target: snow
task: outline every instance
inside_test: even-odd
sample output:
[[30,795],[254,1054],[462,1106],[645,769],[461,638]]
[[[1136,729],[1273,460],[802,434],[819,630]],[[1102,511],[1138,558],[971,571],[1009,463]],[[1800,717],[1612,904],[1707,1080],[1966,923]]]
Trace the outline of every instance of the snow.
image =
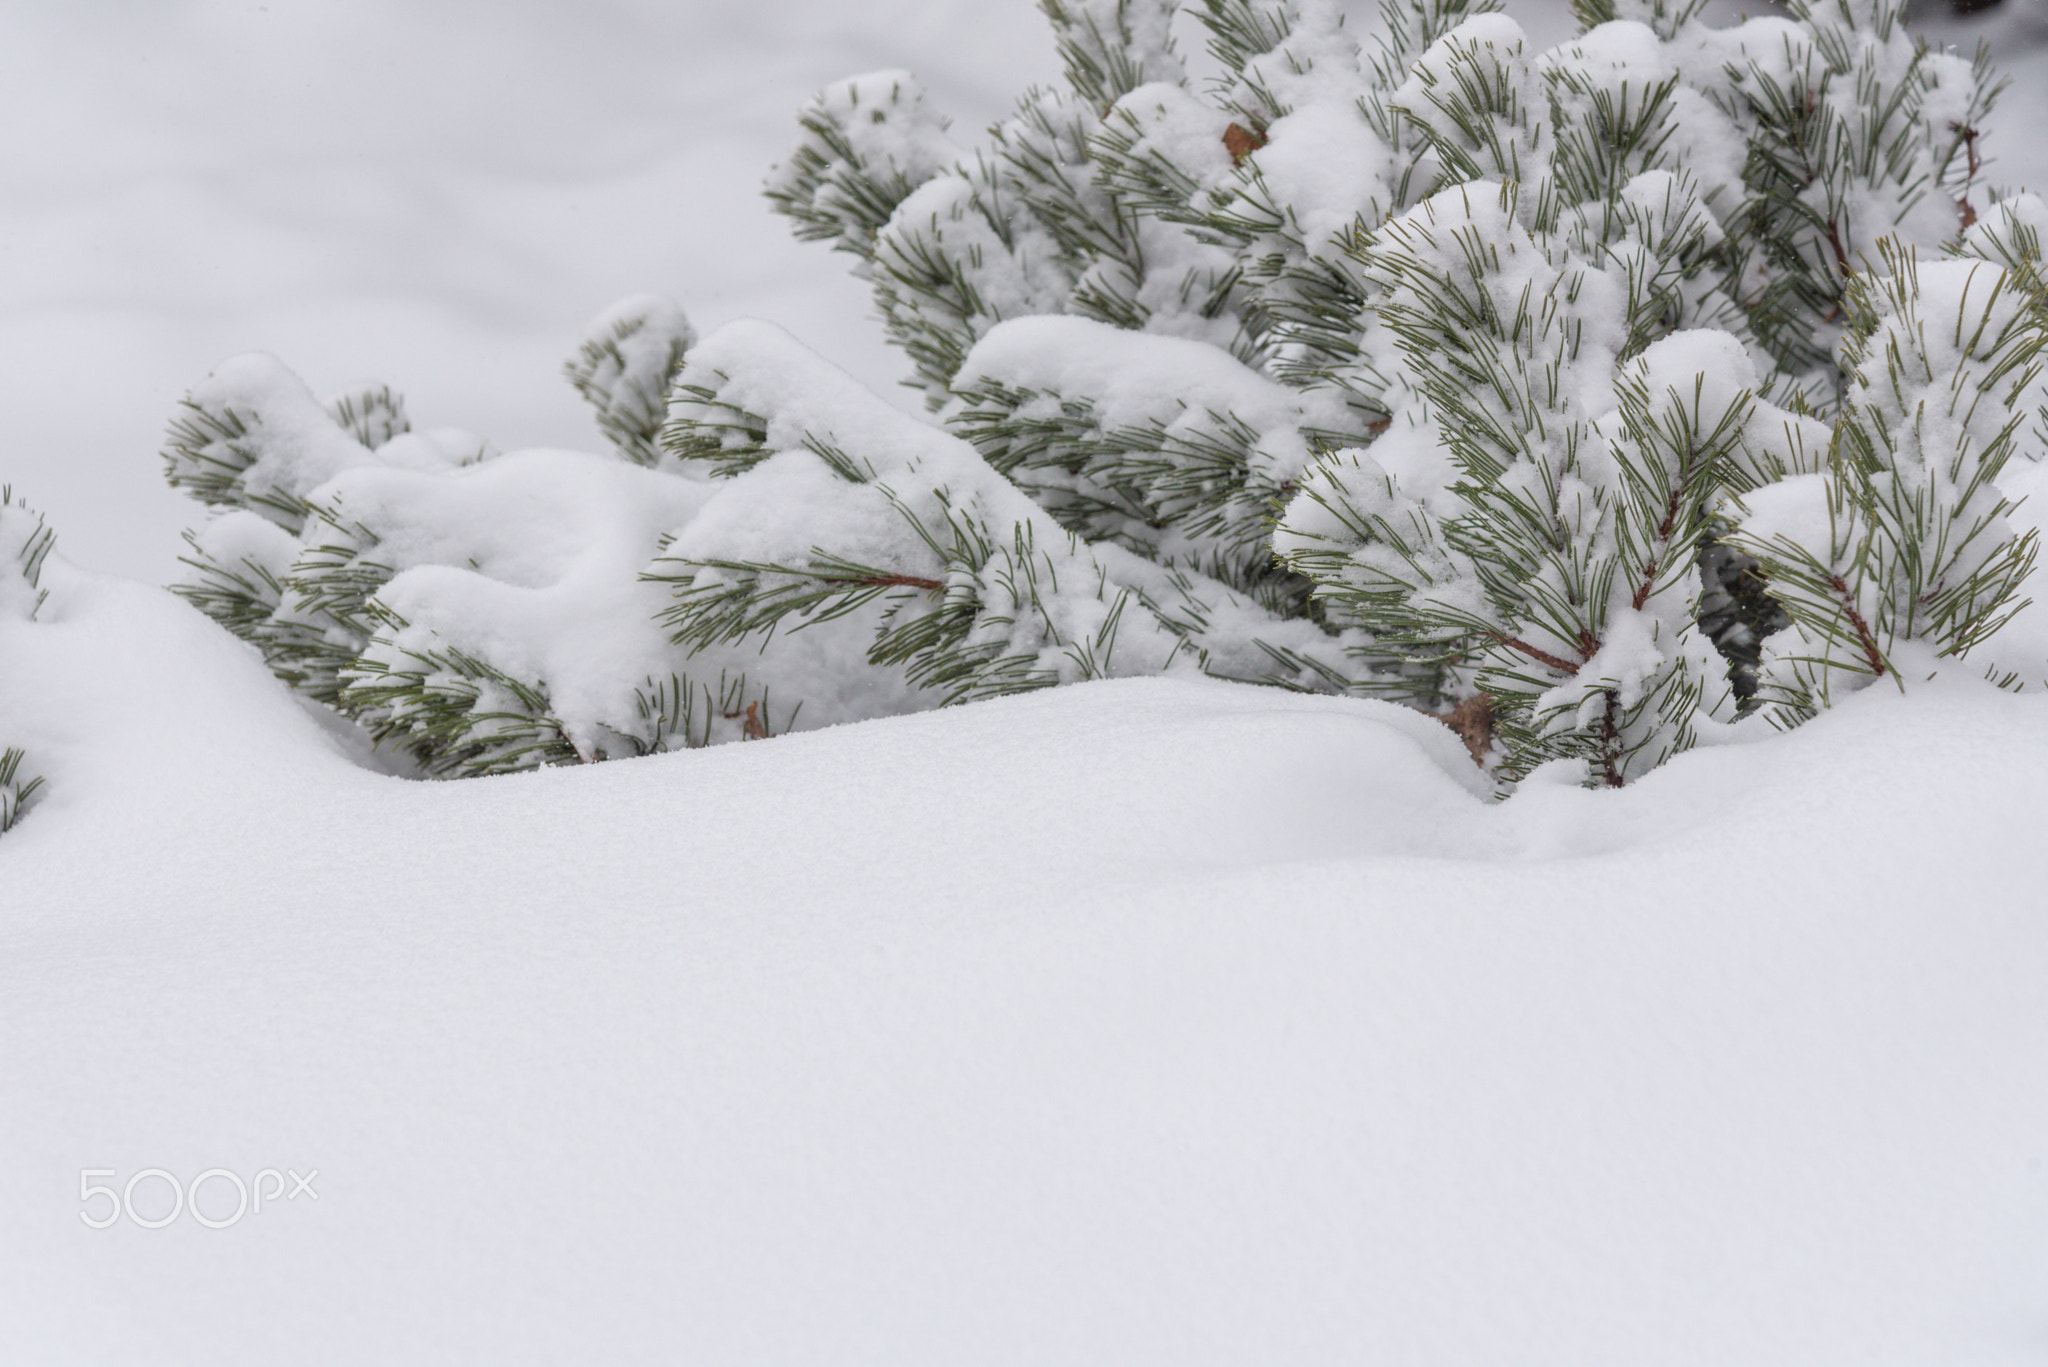
[[[252,353],[224,361],[190,390],[191,405],[224,415],[248,415],[249,424],[263,427],[265,455],[249,464],[245,480],[251,494],[297,497],[368,456],[367,448],[344,432],[303,382],[272,355]],[[236,448],[238,433],[209,433],[193,448],[194,465],[235,470],[247,460]]]
[[[1645,24],[1615,21],[1595,27],[1576,40],[1554,49],[1541,60],[1542,69],[1569,72],[1581,85],[1567,100],[1568,107],[1588,109],[1598,91],[1621,109],[1639,108],[1647,92],[1676,74],[1687,53],[1684,47],[1667,49]],[[1670,93],[1671,111],[1662,156],[1669,165],[1681,166],[1700,188],[1700,194],[1724,215],[1731,214],[1742,197],[1742,143],[1731,119],[1693,86],[1679,83]]]
[[[2048,1092],[2032,1084],[2048,1041],[2036,826],[2048,713],[1975,684],[1867,694],[1792,736],[1686,756],[1619,794],[1541,787],[1489,806],[1450,732],[1396,707],[1178,681],[1108,683],[752,745],[469,783],[414,785],[353,769],[237,645],[181,605],[137,585],[64,575],[55,619],[9,630],[6,709],[68,780],[0,846],[6,916],[0,1270],[14,1361],[1043,1361],[2016,1362],[2035,1353],[2048,1254]],[[230,1229],[81,1226],[77,1170],[318,1169],[318,1202],[276,1203]],[[142,697],[105,667],[120,652],[155,666]]]
[[586,754],[595,742],[594,725],[623,729],[634,713],[634,687],[676,666],[656,621],[667,594],[637,579],[665,535],[689,520],[710,492],[704,485],[655,474],[624,462],[576,452],[532,451],[509,454],[464,470],[453,478],[370,468],[351,471],[315,493],[315,501],[385,533],[368,555],[399,572],[377,592],[378,603],[406,623],[369,656],[400,668],[404,651],[459,650],[523,678],[545,680],[557,715],[570,725],[570,739]]
[[[1519,174],[1524,165],[1537,166],[1536,144],[1547,131],[1546,102],[1532,61],[1525,31],[1515,19],[1499,11],[1471,15],[1444,34],[1417,59],[1406,81],[1392,93],[1389,103],[1443,145],[1458,149],[1470,158],[1478,176]],[[1461,128],[1457,111],[1462,107],[1477,108],[1489,129],[1483,138]],[[1486,88],[1498,70],[1501,89],[1497,95]],[[1467,90],[1482,93],[1485,99],[1465,97]],[[1515,114],[1512,121],[1502,110]]]
[[1178,0],[1059,0],[1053,15],[1061,30],[1061,42],[1071,45],[1081,62],[1102,73],[1113,73],[1125,62],[1140,82],[1178,79],[1184,72],[1171,30]]
[[[1864,690],[1800,730],[1692,751],[1616,793],[1541,770],[1498,805],[1448,727],[1392,706],[1181,679],[1125,679],[749,744],[452,784],[374,774],[239,643],[151,583],[166,580],[192,505],[163,490],[154,453],[178,395],[238,351],[271,348],[324,394],[372,372],[404,389],[423,430],[341,483],[425,483],[454,421],[515,452],[436,479],[456,498],[528,447],[603,445],[559,368],[587,317],[639,289],[678,296],[707,333],[749,314],[775,320],[876,388],[898,377],[841,262],[759,215],[758,178],[795,140],[794,110],[832,79],[901,63],[970,131],[1055,63],[1027,4],[504,6],[15,6],[0,22],[8,142],[0,473],[58,532],[34,621],[9,564],[33,517],[0,511],[0,738],[49,781],[0,847],[0,1359],[13,1363],[857,1362],[1931,1364],[2038,1362],[2048,1321],[2048,932],[2041,825],[2048,704],[1962,678]],[[119,1186],[148,1169],[318,1175],[229,1227],[86,1228],[80,1178]],[[2012,0],[1981,24],[2017,81],[1993,123],[1994,180],[2048,185],[2040,0]],[[656,533],[655,475],[615,462],[582,517]],[[577,584],[568,549],[503,542],[507,583]],[[2048,617],[2037,603],[1996,638],[2001,659],[2048,661]],[[917,418],[862,411],[876,442],[926,458]],[[2038,526],[2044,467],[2016,460],[2005,487]],[[808,363],[768,397],[797,416],[826,371]],[[270,536],[245,519],[212,524],[259,556]]]
[[1257,151],[1257,171],[1274,201],[1291,207],[1303,241],[1313,253],[1328,250],[1361,212],[1377,218],[1370,206],[1391,201],[1387,186],[1394,173],[1391,157],[1354,104],[1321,102],[1307,104],[1275,121],[1267,131],[1268,142]]

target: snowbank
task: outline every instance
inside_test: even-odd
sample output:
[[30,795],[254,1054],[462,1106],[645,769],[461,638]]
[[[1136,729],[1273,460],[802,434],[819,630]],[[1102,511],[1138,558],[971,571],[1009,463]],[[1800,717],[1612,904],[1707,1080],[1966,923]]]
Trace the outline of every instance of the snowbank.
[[[54,775],[49,798],[0,842],[0,1306],[12,1362],[1175,1362],[1931,1363],[2028,1361],[2048,1303],[2048,1088],[2039,818],[2048,706],[1975,686],[1869,691],[1795,734],[1687,755],[1622,792],[1537,787],[1490,806],[1447,729],[1389,706],[1179,680],[1090,685],[756,744],[457,784],[407,783],[358,770],[245,649],[167,595],[51,565],[42,620],[0,625],[0,708]],[[317,1173],[312,1189],[227,1225],[89,1228],[114,1188],[148,1170]],[[133,1188],[144,1221],[169,1209],[162,1177]],[[199,1210],[227,1221],[235,1189],[213,1176]]]

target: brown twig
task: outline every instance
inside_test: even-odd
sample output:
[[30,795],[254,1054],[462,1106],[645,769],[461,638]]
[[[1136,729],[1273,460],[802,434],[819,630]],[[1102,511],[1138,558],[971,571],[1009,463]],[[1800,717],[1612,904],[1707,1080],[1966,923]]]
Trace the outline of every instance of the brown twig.
[[[1645,569],[1643,577],[1632,596],[1631,602],[1632,608],[1639,611],[1644,605],[1656,579],[1662,557],[1653,555]],[[1675,523],[1680,503],[1680,489],[1675,487],[1670,490],[1665,516],[1658,529],[1657,538],[1660,544],[1668,541]]]
[[1977,214],[1969,199],[1969,192],[1974,185],[1982,167],[1981,155],[1977,143],[1979,131],[1973,127],[1953,123],[1949,125],[1962,137],[1967,161],[1967,175],[1962,195],[1957,202],[1961,220],[1961,227],[1966,230],[1977,222]]
[[1616,720],[1618,701],[1616,693],[1611,689],[1604,692],[1605,705],[1602,716],[1600,773],[1606,786],[1617,788],[1624,786],[1622,777],[1616,767],[1616,753],[1619,743],[1619,730]]
[[1490,635],[1500,644],[1518,651],[1543,664],[1571,676],[1576,675],[1580,666],[1569,662],[1520,640],[1497,631],[1488,631]]
[[1845,613],[1855,630],[1873,674],[1879,678],[1888,672],[1882,655],[1867,624],[1855,605],[1852,593],[1842,578],[1837,575],[1830,577],[1829,583],[1838,595]]
[[1853,268],[1848,259],[1848,254],[1841,237],[1839,224],[1831,218],[1827,224],[1829,243],[1836,260],[1840,272],[1845,279],[1853,275]]

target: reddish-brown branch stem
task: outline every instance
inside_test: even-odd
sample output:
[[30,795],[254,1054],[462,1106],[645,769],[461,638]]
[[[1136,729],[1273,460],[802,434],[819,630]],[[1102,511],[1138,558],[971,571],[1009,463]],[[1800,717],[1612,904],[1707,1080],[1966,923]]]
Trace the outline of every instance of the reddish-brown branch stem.
[[1960,215],[1962,228],[1966,230],[1976,224],[1977,215],[1968,197],[1980,172],[1982,163],[1977,143],[1979,131],[1973,127],[1961,125],[1952,125],[1962,138],[1966,154],[1968,174],[1962,195],[1957,202]]
[[1623,779],[1616,767],[1616,755],[1619,745],[1619,730],[1616,720],[1618,700],[1614,690],[1607,690],[1604,695],[1604,706],[1601,731],[1602,749],[1600,767],[1602,779],[1606,786],[1617,788],[1623,786]]
[[[1653,556],[1645,569],[1644,576],[1633,593],[1631,603],[1633,609],[1641,611],[1655,583],[1662,557]],[[1674,487],[1670,492],[1664,518],[1658,529],[1657,538],[1660,544],[1668,541],[1675,523],[1680,501],[1680,491]]]
[[1848,586],[1840,576],[1830,576],[1830,585],[1837,593],[1845,613],[1853,627],[1874,675],[1882,677],[1887,671],[1883,657],[1867,624],[1855,605],[1853,596]]
[[1657,557],[1652,557],[1645,569],[1645,575],[1632,595],[1631,605],[1634,610],[1640,611],[1646,602],[1658,572],[1660,562]]
[[1498,643],[1518,651],[1543,664],[1571,676],[1575,676],[1581,666],[1569,662],[1520,640],[1497,631],[1488,632]]
[[1827,224],[1829,243],[1841,274],[1845,279],[1853,274],[1846,249],[1841,237],[1838,223],[1831,219]]

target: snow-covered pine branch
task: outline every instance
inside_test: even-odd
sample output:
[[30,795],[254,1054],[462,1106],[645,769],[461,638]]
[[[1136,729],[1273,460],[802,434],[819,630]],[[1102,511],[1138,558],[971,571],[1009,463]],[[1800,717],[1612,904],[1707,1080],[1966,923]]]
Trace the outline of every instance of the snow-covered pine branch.
[[1553,758],[1582,761],[1601,782],[1619,784],[1690,744],[1701,702],[1732,718],[1717,658],[1695,629],[1701,587],[1694,554],[1721,491],[1803,459],[1778,443],[1791,417],[1759,404],[1748,354],[1735,336],[1709,329],[1672,333],[1644,345],[1645,315],[1662,315],[1675,265],[1697,254],[1710,226],[1684,182],[1651,170],[1628,184],[1655,213],[1631,214],[1625,201],[1599,216],[1612,237],[1529,229],[1515,183],[1482,180],[1447,189],[1376,234],[1367,265],[1381,291],[1381,314],[1423,404],[1400,418],[1399,435],[1316,466],[1279,531],[1281,552],[1351,616],[1446,668],[1445,692],[1489,697],[1509,779]]
[[[501,455],[475,435],[455,429],[414,430],[400,420],[368,429],[344,424],[351,405],[321,402],[275,358],[252,354],[228,361],[189,395],[165,456],[172,483],[199,490],[225,511],[189,537],[191,574],[178,590],[203,611],[255,645],[282,680],[363,723],[372,736],[429,774],[478,773],[660,748],[638,701],[675,666],[651,620],[659,605],[636,578],[663,535],[702,502],[701,489],[638,464],[628,439],[611,456],[542,450]],[[628,365],[597,389],[600,413],[635,373]],[[576,359],[589,375],[592,347]],[[599,334],[617,338],[609,318]]]
[[1203,343],[1141,334],[1076,317],[1035,317],[999,324],[978,343],[954,378],[954,400],[941,419],[1063,525],[1093,540],[1110,541],[1157,562],[1206,574],[1291,615],[1301,615],[1308,585],[1274,561],[1267,519],[1319,450],[1369,439],[1355,412],[1328,393],[1290,388]]
[[[0,487],[0,632],[34,623],[48,599],[48,590],[42,586],[42,572],[55,541],[42,516],[14,496],[12,487]],[[7,743],[14,738],[0,734],[0,834],[9,830],[26,814],[44,786],[44,779],[21,768],[28,755],[21,747]]]
[[[386,429],[374,450],[343,420],[363,407],[321,402],[273,357],[236,357],[190,395],[166,456],[175,483],[197,466],[221,514],[191,537],[186,598],[258,648],[283,681],[354,719],[390,753],[426,775],[469,775],[625,756],[898,713],[1084,678],[1189,670],[1324,691],[1373,681],[1363,642],[1281,614],[1208,575],[1076,538],[959,439],[890,407],[773,327],[736,323],[682,353],[690,329],[674,306],[636,301],[600,320],[569,372],[621,434],[612,452],[518,451],[502,454],[469,433]],[[657,446],[638,396],[673,355],[678,367]],[[1284,433],[1299,415],[1283,407],[1271,419]]]
[[680,307],[672,301],[657,295],[640,295],[621,300],[587,326],[579,351],[565,364],[565,375],[595,410],[598,427],[623,457],[646,467],[659,463],[657,438],[665,417],[668,390],[697,334]]
[[678,532],[650,577],[673,586],[674,600],[664,618],[679,645],[698,650],[864,615],[872,623],[865,657],[944,703],[1085,679],[1198,668],[1223,677],[1319,688],[1372,676],[1353,656],[1365,643],[1331,636],[1306,621],[1287,619],[1195,569],[1149,559],[1112,542],[1090,543],[1068,531],[961,439],[901,413],[767,324],[733,324],[698,346],[679,377],[664,442],[677,456],[729,481],[703,513]]
[[[1991,221],[1950,260],[1921,261],[1911,249],[1882,242],[1880,264],[1854,277],[1847,298],[1851,329],[1843,352],[1848,380],[1827,468],[1744,494],[1733,543],[1757,558],[1792,626],[1765,643],[1763,688],[1773,719],[1786,724],[1809,716],[1836,695],[1887,677],[1902,685],[1972,651],[2024,605],[2019,595],[2038,555],[2037,535],[2009,524],[2013,504],[1996,484],[2005,466],[2028,444],[2032,460],[2048,454],[2028,425],[2048,350],[2048,300],[2043,299],[2038,235],[2024,232],[2024,220],[2048,217],[2039,199],[2030,198],[1996,207]],[[2010,250],[2012,266],[1971,252],[1979,242],[1993,258]],[[2040,683],[2005,674],[2002,683]]]

